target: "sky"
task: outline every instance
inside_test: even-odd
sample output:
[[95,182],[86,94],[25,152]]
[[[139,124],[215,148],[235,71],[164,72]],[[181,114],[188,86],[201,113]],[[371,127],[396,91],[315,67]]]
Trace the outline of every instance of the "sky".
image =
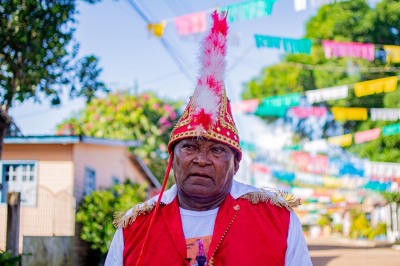
[[[104,0],[100,3],[92,5],[78,1],[77,29],[75,37],[80,46],[79,56],[96,55],[99,59],[99,65],[103,70],[100,78],[112,91],[138,88],[138,92],[152,91],[162,98],[187,100],[193,93],[199,66],[197,57],[202,35],[180,36],[173,23],[174,17],[206,10],[208,16],[215,7],[245,2],[245,0],[123,0],[116,1]],[[254,34],[278,36],[288,38],[302,38],[305,32],[305,23],[317,11],[309,8],[304,11],[297,12],[294,8],[294,0],[276,0],[271,15],[255,19],[230,23],[225,84],[228,96],[232,102],[238,102],[245,83],[258,76],[264,67],[279,62],[284,51],[265,48],[256,48]],[[71,100],[64,96],[62,106],[52,107],[45,101],[41,104],[28,101],[16,105],[10,110],[10,114],[24,135],[50,135],[55,134],[56,125],[85,107],[84,99]],[[158,38],[148,33],[145,21],[131,5],[136,4],[149,20],[154,23],[165,20],[167,24],[163,38],[173,52],[169,53]]]

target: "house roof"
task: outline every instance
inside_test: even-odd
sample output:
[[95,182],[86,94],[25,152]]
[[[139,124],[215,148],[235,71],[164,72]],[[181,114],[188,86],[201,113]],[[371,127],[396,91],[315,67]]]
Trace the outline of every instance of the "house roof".
[[26,136],[7,136],[4,140],[4,144],[72,144],[79,143],[101,145],[112,146],[116,146],[137,147],[141,144],[140,141],[124,140],[119,140],[100,138],[72,135],[30,135]]
[[131,154],[129,157],[132,162],[144,174],[150,183],[154,188],[159,189],[161,188],[161,185],[157,179],[153,174],[151,171],[143,161],[143,160],[138,157],[138,156]]
[[[68,135],[36,135],[34,136],[7,136],[4,140],[4,144],[71,144],[80,143],[100,145],[113,146],[137,147],[142,143],[139,141],[128,141],[98,138],[84,136]],[[153,188],[154,187],[158,189],[162,187],[157,179],[143,161],[138,157],[132,154],[129,158],[133,164],[137,166],[147,179]]]

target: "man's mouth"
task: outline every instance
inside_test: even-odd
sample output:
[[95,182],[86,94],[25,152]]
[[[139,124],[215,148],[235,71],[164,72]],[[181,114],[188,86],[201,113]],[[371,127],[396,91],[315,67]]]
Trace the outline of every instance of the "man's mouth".
[[196,177],[211,178],[210,176],[204,173],[193,173],[188,176]]

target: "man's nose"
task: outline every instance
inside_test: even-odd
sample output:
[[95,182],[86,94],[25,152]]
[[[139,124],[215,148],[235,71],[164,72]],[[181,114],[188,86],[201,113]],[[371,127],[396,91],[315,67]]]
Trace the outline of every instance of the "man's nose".
[[195,157],[193,161],[194,162],[200,165],[201,166],[202,166],[206,165],[210,163],[210,160],[209,160],[207,151],[199,151]]

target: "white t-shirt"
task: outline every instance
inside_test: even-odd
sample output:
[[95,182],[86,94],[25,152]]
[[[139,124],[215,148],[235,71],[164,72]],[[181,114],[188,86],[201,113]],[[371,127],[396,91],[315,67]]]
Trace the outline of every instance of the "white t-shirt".
[[180,208],[180,213],[182,224],[184,234],[186,242],[187,254],[186,260],[188,260],[191,266],[198,266],[197,259],[196,261],[197,256],[204,256],[202,260],[206,261],[208,260],[207,255],[211,241],[216,218],[219,208],[214,209],[205,211],[193,211]]
[[180,207],[180,212],[183,230],[185,238],[186,239],[198,237],[209,236],[213,234],[213,230],[218,211],[219,207],[214,209],[205,211],[193,211],[181,208]]

